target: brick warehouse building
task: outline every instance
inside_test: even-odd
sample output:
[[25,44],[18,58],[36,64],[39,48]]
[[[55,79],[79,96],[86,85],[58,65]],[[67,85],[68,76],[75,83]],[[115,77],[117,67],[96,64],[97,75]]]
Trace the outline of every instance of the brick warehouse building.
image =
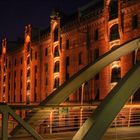
[[[58,10],[54,10],[50,18],[50,27],[44,30],[34,28],[29,25],[25,27],[25,34],[24,38],[14,42],[6,41],[6,39],[2,39],[2,49],[0,59],[1,70],[0,73],[0,102],[15,103],[38,103],[43,100],[73,75],[76,73],[88,64],[97,59],[97,58],[113,48],[124,43],[140,36],[140,0],[96,0],[80,8],[77,12],[70,16],[66,16]],[[115,61],[104,69],[90,81],[83,84],[81,88],[68,98],[66,102],[86,102],[90,103],[95,100],[102,100],[112,88],[126,73],[132,66],[135,63],[140,59],[140,54],[138,50],[128,55],[122,57],[118,60]],[[135,98],[138,99],[137,93]]]

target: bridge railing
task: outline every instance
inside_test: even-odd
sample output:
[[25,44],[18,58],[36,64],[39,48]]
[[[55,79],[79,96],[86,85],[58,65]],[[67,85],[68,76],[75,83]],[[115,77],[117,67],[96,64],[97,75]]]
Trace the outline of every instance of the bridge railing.
[[[52,108],[48,107],[45,107],[41,108],[42,112],[39,117],[40,117],[40,120],[38,121],[38,125],[34,127],[34,128],[36,132],[36,136],[31,131],[30,135],[28,133],[24,133],[27,131],[19,135],[23,136],[27,136],[34,135],[32,136],[37,138],[37,133],[43,137],[46,135],[50,135],[58,133],[67,132],[73,132],[73,134],[78,130],[89,116],[90,116],[97,106],[98,105],[60,105],[62,106],[57,106]],[[113,121],[107,134],[105,134],[105,137],[111,137],[115,138],[120,136],[119,132],[121,128],[131,128],[135,126],[140,126],[140,105],[138,104],[128,104],[124,106],[124,107]],[[2,140],[6,140],[10,134],[11,130],[19,123],[21,123],[20,120],[18,121],[15,120],[10,117],[8,117],[8,114],[11,115],[11,110],[9,110],[9,107],[5,104],[0,104],[0,112],[2,115],[1,128],[2,136]],[[17,106],[15,112],[20,116],[26,116],[26,119],[30,118],[30,112],[34,110],[39,109],[38,107],[32,107],[34,108],[27,106],[29,107],[18,108]],[[40,116],[45,113],[47,113],[45,121],[44,119],[42,120]],[[115,131],[110,136],[110,131]],[[26,130],[28,131],[28,126],[27,129],[25,125],[23,125]]]

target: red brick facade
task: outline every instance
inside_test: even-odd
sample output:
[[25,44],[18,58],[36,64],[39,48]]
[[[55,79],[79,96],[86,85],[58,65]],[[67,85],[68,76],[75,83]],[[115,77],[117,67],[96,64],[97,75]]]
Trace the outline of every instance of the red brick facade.
[[[50,31],[42,31],[38,30],[38,35],[35,36],[33,32],[34,28],[29,25],[25,27],[25,33],[24,42],[20,41],[16,42],[8,42],[5,38],[2,42],[2,53],[0,57],[1,68],[0,73],[0,102],[17,103],[38,103],[52,93],[57,87],[61,85],[73,75],[89,63],[95,60],[113,47],[120,45],[135,38],[140,37],[140,4],[139,0],[101,0],[98,7],[94,8],[95,4],[93,1],[89,6],[81,7],[76,15],[72,19],[69,17],[67,22],[63,22],[64,18],[59,12],[55,11],[51,14]],[[132,53],[117,60],[102,70],[95,78],[84,84],[83,99],[84,102],[93,102],[95,99],[100,100],[104,98],[115,84],[119,81],[137,60],[140,60],[140,52],[138,52],[135,60],[135,52]],[[69,97],[68,102],[81,102],[82,98],[81,91],[82,93],[82,87],[78,91]]]

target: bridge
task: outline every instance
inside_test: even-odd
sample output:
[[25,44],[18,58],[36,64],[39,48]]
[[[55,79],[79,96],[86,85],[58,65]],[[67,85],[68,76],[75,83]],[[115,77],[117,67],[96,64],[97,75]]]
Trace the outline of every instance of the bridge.
[[[85,82],[89,80],[95,76],[98,73],[106,66],[123,56],[131,52],[140,48],[140,38],[137,38],[111,50],[92,63],[88,65],[76,74],[70,78],[70,80],[65,83],[61,86],[43,101],[40,104],[38,109],[35,109],[28,114],[29,115],[28,119],[24,120],[23,120],[17,115],[15,113],[10,107],[4,104],[1,105],[0,111],[3,115],[2,140],[3,139],[4,140],[8,139],[8,135],[5,133],[7,129],[7,120],[8,122],[7,115],[8,113],[15,118],[19,123],[11,133],[12,136],[19,135],[24,131],[27,130],[32,136],[39,140],[40,140],[44,139],[32,128],[38,127],[37,126],[40,120],[45,120],[46,117],[50,115],[51,110],[56,106],[61,104],[62,103],[75,91]],[[111,123],[123,107],[132,94],[139,88],[140,82],[140,77],[138,76],[140,72],[140,64],[135,64],[132,68],[111,91],[108,95],[101,103],[97,108],[85,122],[78,131],[73,138],[73,140],[100,140]],[[46,106],[51,106],[48,108],[46,110]],[[23,128],[24,126],[25,130],[23,130],[22,126]],[[111,111],[111,116],[110,114]]]

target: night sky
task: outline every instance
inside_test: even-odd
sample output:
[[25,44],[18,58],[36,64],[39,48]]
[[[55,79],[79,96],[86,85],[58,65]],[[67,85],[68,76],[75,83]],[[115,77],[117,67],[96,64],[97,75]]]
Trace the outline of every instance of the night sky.
[[70,14],[76,11],[77,11],[78,7],[82,6],[91,1],[93,0],[0,0],[0,40],[4,37],[5,37],[9,40],[16,40],[18,36],[22,36],[20,35],[24,33],[24,26],[28,24],[30,24],[34,27],[39,27],[44,28],[49,26],[50,20],[50,16],[52,9],[57,7],[58,8],[65,13],[69,15]]

